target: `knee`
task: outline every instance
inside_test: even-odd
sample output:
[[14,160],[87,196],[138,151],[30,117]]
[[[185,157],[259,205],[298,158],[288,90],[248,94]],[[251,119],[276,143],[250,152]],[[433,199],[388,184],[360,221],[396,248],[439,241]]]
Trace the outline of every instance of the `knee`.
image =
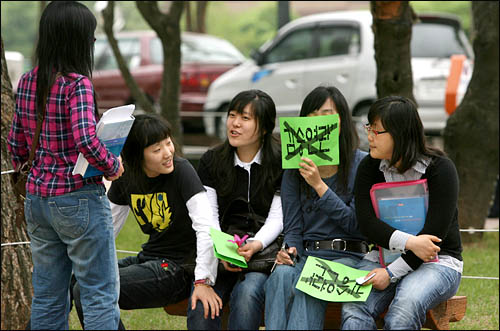
[[414,329],[420,329],[424,321],[426,312],[426,308],[421,301],[409,298],[407,298],[404,300],[393,301],[384,319],[386,328],[391,329],[399,329],[403,328]]
[[353,303],[345,302],[342,304],[341,315],[341,330],[353,330],[360,329],[361,325],[363,325],[363,328],[370,329],[369,324],[375,325],[375,322],[372,317],[366,306],[360,303]]
[[295,268],[287,265],[278,265],[273,272],[269,277],[266,283],[266,288],[275,289],[279,286],[281,286],[289,284],[293,284],[295,277]]
[[262,302],[263,304],[264,298],[264,287],[265,279],[259,281],[242,281],[235,287],[231,293],[231,298],[230,300],[231,304],[240,304],[247,305],[251,302]]

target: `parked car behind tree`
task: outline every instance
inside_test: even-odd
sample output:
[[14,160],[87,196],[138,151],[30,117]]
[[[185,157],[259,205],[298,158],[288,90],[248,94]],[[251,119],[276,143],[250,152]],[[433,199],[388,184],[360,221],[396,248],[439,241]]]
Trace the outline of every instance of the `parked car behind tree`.
[[[231,43],[223,39],[210,35],[187,32],[182,32],[181,37],[182,42],[181,46],[180,111],[202,112],[208,87],[219,75],[247,60]],[[163,71],[163,56],[161,42],[155,32],[151,31],[140,31],[120,32],[115,35],[121,52],[127,63],[133,77],[152,102],[158,101]],[[95,67],[93,75],[93,82],[100,108],[105,110],[112,107],[135,102],[123,78],[111,49],[105,36],[101,35],[97,37],[95,45]],[[200,117],[183,116],[182,120],[184,131],[203,131],[203,122]]]

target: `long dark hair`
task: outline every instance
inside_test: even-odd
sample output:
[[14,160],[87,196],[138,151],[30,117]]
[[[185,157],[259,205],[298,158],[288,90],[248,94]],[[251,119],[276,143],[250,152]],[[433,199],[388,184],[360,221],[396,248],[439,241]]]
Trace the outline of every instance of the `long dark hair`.
[[394,147],[389,166],[394,166],[401,161],[397,168],[400,173],[403,173],[415,165],[418,160],[423,156],[428,156],[445,155],[442,151],[436,148],[431,147],[426,144],[423,125],[419,116],[416,105],[410,99],[400,96],[388,96],[378,100],[371,105],[368,115],[368,120],[371,125],[379,118],[385,130],[391,134],[394,142]]
[[[335,86],[318,86],[309,93],[304,100],[301,107],[300,116],[304,117],[318,109],[329,99],[333,101],[340,119],[339,154],[339,163],[337,176],[339,185],[337,184],[338,192],[347,192],[349,173],[351,167],[354,154],[359,145],[359,140],[350,111],[345,98],[341,92]],[[299,175],[301,179],[303,177]]]
[[143,114],[135,116],[135,120],[133,124],[123,148],[122,153],[125,168],[125,172],[130,180],[140,186],[143,181],[139,180],[145,176],[143,168],[144,156],[144,149],[152,145],[170,137],[173,140],[171,133],[171,127],[167,120],[157,114]]
[[[273,190],[275,182],[281,172],[281,166],[280,145],[278,140],[273,134],[276,118],[276,110],[274,102],[268,94],[260,90],[253,90],[241,91],[231,101],[228,108],[228,112],[235,111],[240,114],[243,114],[244,108],[249,105],[258,125],[259,133],[262,143],[262,150],[261,154],[262,158],[262,172],[254,189],[258,190],[263,184],[267,190]],[[220,187],[217,191],[222,196],[226,196],[232,193],[237,185],[236,170],[234,166],[234,155],[236,147],[231,146],[227,138],[224,143],[215,148],[216,155],[212,169],[213,175],[220,180]]]
[[[90,78],[92,73],[94,46],[94,32],[98,23],[91,11],[84,5],[76,1],[52,1],[47,5],[40,18],[38,41],[36,51],[36,58],[38,67],[36,92],[37,112],[40,115],[51,87],[54,83],[57,74],[66,75],[70,73],[77,73]],[[97,114],[97,105],[94,94],[94,106]]]

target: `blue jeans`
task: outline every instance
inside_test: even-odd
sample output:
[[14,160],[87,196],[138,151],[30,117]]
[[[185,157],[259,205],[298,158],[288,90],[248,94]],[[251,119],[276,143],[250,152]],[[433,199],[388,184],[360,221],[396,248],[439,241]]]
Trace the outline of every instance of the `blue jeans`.
[[81,287],[86,329],[98,329],[117,330],[120,312],[118,306],[119,282],[111,213],[104,186],[92,184],[63,195],[51,197],[43,197],[27,194],[25,202],[25,215],[30,239],[34,267],[32,277],[34,291],[31,314],[31,329],[68,329],[69,299],[69,287],[72,270]]
[[257,272],[250,272],[245,274],[244,280],[239,280],[233,288],[231,295],[230,306],[230,311],[228,323],[228,329],[233,330],[258,330],[260,326],[264,309],[265,297],[264,284],[268,278],[268,274]]
[[[165,258],[144,256],[141,251],[137,256],[129,256],[119,260],[118,262],[120,282],[120,287],[119,308],[127,310],[149,308],[159,308],[182,301],[189,296],[190,286],[192,280],[177,263]],[[72,290],[74,298],[75,305],[82,328],[86,329],[82,313],[80,287],[77,281]],[[165,262],[168,266],[162,267]],[[119,329],[125,329],[121,325]]]
[[[450,298],[457,292],[461,278],[461,274],[453,269],[434,263],[426,263],[404,277],[396,283],[390,284],[383,292],[373,288],[366,302],[356,302],[344,303],[342,309],[342,322],[341,326],[343,330],[377,330],[375,320],[385,309],[389,307],[384,319],[384,329],[393,330],[419,330],[426,321],[426,311],[433,308],[441,302]],[[381,266],[377,263],[364,260],[358,265],[358,269],[370,270]]]
[[[306,255],[294,267],[286,265],[278,265],[274,271],[269,277],[265,285],[265,291],[266,295],[265,304],[265,324],[267,330],[282,330],[286,329],[293,330],[322,330],[323,328],[325,313],[328,302],[313,297],[299,290],[296,290],[295,287],[306,261]],[[361,254],[357,257],[339,252],[332,256],[331,260],[351,267],[355,267],[361,259]]]
[[[260,323],[262,319],[262,315],[264,303],[264,285],[268,277],[267,274],[257,272],[241,273],[225,272],[218,275],[214,290],[226,305],[230,297],[230,311],[228,323],[228,329],[259,329]],[[210,316],[206,319],[204,317],[204,308],[200,301],[198,301],[195,310],[191,310],[191,306],[189,301],[187,317],[187,327],[191,330],[220,330],[222,327],[220,316],[212,320]]]

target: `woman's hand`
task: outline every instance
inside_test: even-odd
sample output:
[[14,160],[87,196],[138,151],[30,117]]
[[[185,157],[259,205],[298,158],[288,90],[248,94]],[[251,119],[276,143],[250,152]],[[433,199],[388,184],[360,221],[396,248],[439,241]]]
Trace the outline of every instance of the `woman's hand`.
[[441,239],[433,235],[424,234],[416,236],[410,236],[406,243],[405,248],[410,250],[421,259],[425,262],[428,262],[435,259],[437,255],[441,248],[432,242],[441,242]]
[[238,248],[237,253],[238,251],[238,254],[244,257],[247,263],[250,260],[253,255],[254,254],[259,251],[263,248],[261,241],[257,240],[252,240],[243,246]]
[[378,290],[383,290],[387,288],[390,284],[390,277],[386,269],[384,268],[376,268],[369,272],[365,278],[366,278],[371,275],[371,274],[376,273],[374,277],[367,281],[362,285],[365,285],[372,284],[372,286]]
[[230,266],[230,265],[227,261],[221,260],[222,263],[224,267],[227,271],[234,272],[240,272],[243,270],[239,267],[235,266]]
[[315,164],[311,159],[304,157],[300,157],[304,162],[299,163],[299,171],[302,176],[307,183],[316,191],[319,197],[322,197],[324,193],[328,190],[328,186],[325,184],[321,178],[318,167]]
[[124,168],[122,162],[121,156],[118,156],[119,167],[118,171],[116,175],[112,177],[109,177],[105,176],[105,179],[109,181],[113,181],[119,178],[123,174],[124,170]]
[[221,298],[217,295],[211,286],[203,285],[195,285],[193,293],[191,297],[191,308],[193,311],[196,307],[196,303],[198,299],[202,302],[204,309],[204,318],[207,319],[210,311],[212,320],[217,316],[219,316],[219,313],[223,306]]
[[279,264],[292,265],[293,263],[291,256],[297,256],[297,251],[296,247],[290,247],[287,252],[282,251],[284,250],[279,250],[276,257],[276,263]]

